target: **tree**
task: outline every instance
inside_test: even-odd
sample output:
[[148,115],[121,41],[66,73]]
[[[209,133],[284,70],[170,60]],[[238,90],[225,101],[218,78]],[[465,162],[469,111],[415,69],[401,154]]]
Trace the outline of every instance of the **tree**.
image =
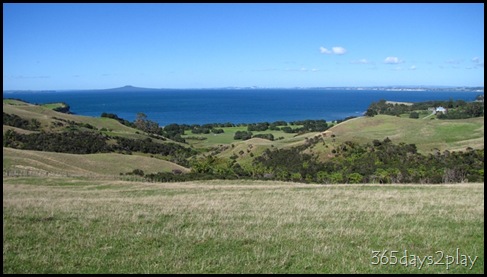
[[409,118],[411,118],[418,119],[419,117],[419,113],[417,112],[411,112]]
[[139,112],[134,122],[136,128],[148,133],[155,134],[159,133],[160,129],[161,129],[158,123],[147,119],[147,115],[141,112]]
[[134,122],[134,123],[138,129],[145,131],[146,127],[147,115],[145,113],[139,112],[138,114],[137,112],[136,118]]
[[251,133],[253,132],[247,131],[237,131],[234,136],[234,139],[237,140],[247,140],[251,138],[253,134]]

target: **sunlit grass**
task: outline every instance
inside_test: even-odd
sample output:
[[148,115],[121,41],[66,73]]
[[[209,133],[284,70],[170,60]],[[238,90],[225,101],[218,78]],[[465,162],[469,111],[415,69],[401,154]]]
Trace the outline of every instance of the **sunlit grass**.
[[[484,269],[484,184],[430,185],[313,185],[279,182],[249,181],[209,181],[159,184],[115,181],[95,181],[61,178],[4,178],[3,193],[4,273],[377,273],[482,273]],[[372,265],[372,251],[399,251],[421,256],[434,255],[437,250],[453,256],[457,247],[464,254],[478,257],[473,269],[456,264],[448,270],[443,266],[406,267],[401,265]]]

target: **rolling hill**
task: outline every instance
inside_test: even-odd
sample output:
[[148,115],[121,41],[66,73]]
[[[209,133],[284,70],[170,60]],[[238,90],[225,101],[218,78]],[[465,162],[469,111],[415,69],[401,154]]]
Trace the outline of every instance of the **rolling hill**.
[[114,153],[104,153],[83,155],[26,150],[21,150],[3,147],[3,170],[14,173],[19,172],[30,175],[47,175],[76,176],[111,176],[131,172],[136,169],[142,170],[146,173],[167,172],[174,170],[179,170],[183,172],[189,172],[189,169],[168,161],[154,158],[135,155],[126,155]]
[[[388,137],[395,143],[415,144],[420,153],[427,154],[436,151],[463,151],[468,148],[484,149],[484,117],[457,120],[415,119],[384,115],[378,115],[373,117],[360,117],[345,121],[332,127],[325,132],[315,132],[298,135],[294,134],[286,134],[281,131],[267,131],[262,133],[274,133],[274,137],[281,137],[282,139],[272,141],[260,138],[254,138],[244,141],[232,140],[234,133],[245,127],[228,127],[223,134],[209,134],[204,142],[190,145],[177,143],[185,147],[198,149],[201,156],[213,155],[224,160],[233,158],[242,165],[251,166],[253,159],[268,149],[287,149],[293,147],[307,145],[310,139],[321,138],[320,142],[308,146],[303,152],[318,155],[322,161],[328,159],[334,148],[347,141],[363,144],[370,143],[374,140],[383,140]],[[190,170],[160,158],[136,152],[131,155],[112,153],[82,155],[21,150],[3,147],[4,169],[28,169],[32,171],[77,175],[116,175],[141,168],[145,173],[166,172],[176,169],[186,172]],[[83,116],[56,112],[51,108],[57,105],[35,105],[12,99],[4,99],[3,106],[4,113],[16,115],[27,120],[35,119],[40,122],[42,132],[61,132],[73,127],[86,131],[98,132],[111,136],[119,136],[134,139],[146,140],[150,136],[138,130],[124,125],[114,119]],[[4,125],[3,132],[10,130],[26,134],[37,132]],[[154,142],[161,143],[176,142],[151,138]],[[86,128],[87,124],[94,128]]]
[[469,147],[476,149],[480,149],[484,148],[484,117],[456,120],[441,120],[417,119],[403,118],[385,115],[379,115],[372,117],[364,117],[350,120],[329,129],[329,132],[335,135],[337,142],[351,141],[360,143],[365,142],[370,142],[375,139],[381,140],[388,137],[395,143],[417,144],[416,145],[421,153],[429,153],[437,149],[441,151],[447,150],[452,151],[462,151]]

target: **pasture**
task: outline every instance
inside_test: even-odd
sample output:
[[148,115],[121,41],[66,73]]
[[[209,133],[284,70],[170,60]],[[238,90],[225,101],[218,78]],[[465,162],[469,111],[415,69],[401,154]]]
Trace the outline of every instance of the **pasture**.
[[[198,181],[183,183],[152,183],[85,179],[81,178],[32,177],[12,178],[3,177],[3,273],[484,273],[484,184],[475,183],[447,185],[317,185],[264,181]],[[412,264],[412,256],[422,259],[429,256],[438,264]],[[403,257],[405,252],[410,256],[407,265],[392,262]],[[447,256],[457,257],[461,257],[446,267]],[[463,256],[471,258],[463,266]]]

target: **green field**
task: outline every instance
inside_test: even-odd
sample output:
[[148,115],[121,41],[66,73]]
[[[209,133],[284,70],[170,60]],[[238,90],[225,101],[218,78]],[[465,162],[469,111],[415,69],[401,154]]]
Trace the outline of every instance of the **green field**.
[[335,134],[337,142],[343,142],[348,140],[360,143],[366,142],[370,142],[375,139],[382,140],[388,136],[395,143],[403,142],[408,144],[413,143],[417,146],[419,151],[425,153],[430,153],[435,149],[442,151],[446,150],[453,151],[464,151],[467,147],[471,147],[475,149],[482,149],[484,146],[484,117],[456,120],[443,120],[417,119],[403,118],[385,115],[380,115],[372,117],[363,117],[350,120],[329,129],[331,133]]
[[[137,182],[101,181],[70,178],[7,178],[3,177],[3,273],[374,273],[484,273],[484,184],[424,185],[310,185],[293,183],[254,181],[208,181],[158,184]],[[451,264],[419,264],[412,264],[410,257],[407,266],[399,263],[404,254],[422,259],[429,256],[432,261]],[[460,259],[454,261],[446,256],[456,257],[458,251]]]
[[[241,140],[234,140],[235,133],[238,131],[247,131],[247,126],[237,126],[235,127],[222,127],[225,133],[217,134],[192,134],[191,131],[187,131],[183,137],[187,139],[189,143],[195,147],[200,148],[206,148],[214,146],[220,144],[229,144],[241,142]],[[253,135],[264,134],[271,134],[275,137],[275,141],[279,141],[278,137],[284,140],[288,140],[298,135],[295,133],[286,133],[282,131],[268,130],[266,131],[252,131]],[[300,125],[295,125],[291,127],[294,128],[303,127]],[[200,139],[193,139],[198,138]]]
[[[484,117],[458,120],[414,119],[384,115],[379,115],[374,117],[361,117],[346,121],[330,128],[327,132],[326,140],[334,145],[338,145],[346,141],[351,141],[359,143],[370,143],[375,139],[382,140],[388,137],[395,143],[412,143],[417,145],[419,151],[423,153],[430,153],[437,149],[441,151],[447,150],[452,151],[464,151],[468,146],[478,150],[484,147]],[[231,145],[235,146],[252,144],[252,141],[241,141],[232,139],[236,131],[246,131],[247,127],[223,127],[224,134],[199,134],[195,135],[187,131],[185,136],[190,144],[195,147],[207,149],[224,145]],[[266,147],[286,148],[303,144],[307,138],[322,135],[318,132],[307,133],[302,135],[285,133],[281,131],[252,132],[256,134],[273,134],[276,140],[272,141],[259,139],[258,145],[266,145]],[[314,149],[328,154],[329,150],[318,147]],[[205,139],[191,139],[199,137]],[[280,136],[284,139],[277,140]],[[334,140],[330,136],[334,134]],[[222,155],[226,157],[231,155]]]
[[441,151],[464,151],[469,147],[481,150],[484,146],[484,117],[458,120],[414,119],[384,115],[379,115],[374,117],[361,117],[346,121],[332,127],[323,133],[317,132],[306,133],[301,135],[295,134],[287,134],[281,131],[252,132],[255,134],[260,133],[272,133],[275,138],[284,137],[284,139],[271,141],[264,139],[254,138],[246,141],[232,140],[236,131],[244,131],[247,127],[232,127],[222,128],[225,133],[221,134],[191,135],[188,131],[186,137],[203,137],[205,140],[196,140],[188,139],[188,143],[195,147],[211,151],[221,158],[229,158],[233,155],[238,155],[237,161],[244,165],[250,165],[253,158],[268,149],[288,148],[303,145],[309,137],[323,136],[325,144],[320,143],[314,146],[312,151],[324,161],[334,148],[347,141],[363,144],[370,143],[374,140],[383,140],[388,137],[395,143],[415,144],[419,152],[425,154],[432,153],[437,150]]

